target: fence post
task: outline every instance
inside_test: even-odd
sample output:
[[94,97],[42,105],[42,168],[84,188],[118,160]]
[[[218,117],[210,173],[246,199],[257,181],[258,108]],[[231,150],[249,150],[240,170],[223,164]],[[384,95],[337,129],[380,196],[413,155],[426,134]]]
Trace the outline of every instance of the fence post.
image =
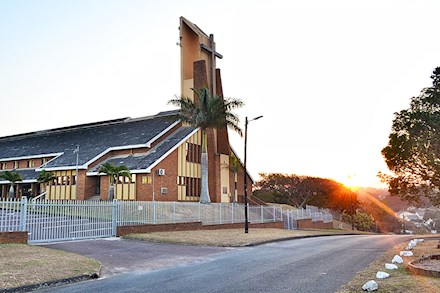
[[219,208],[219,220],[220,224],[224,223],[222,221],[222,204],[220,201]]
[[176,203],[174,200],[173,205],[173,223],[176,223]]
[[112,203],[112,236],[116,236],[117,232],[117,201],[115,198]]
[[198,207],[199,213],[199,222],[202,222],[201,211],[201,204],[199,201],[198,205],[199,203]]
[[261,224],[262,223],[264,222],[263,207],[264,206],[260,205],[261,220]]
[[232,206],[232,223],[234,223],[234,214],[235,204],[233,201],[231,208]]
[[20,231],[26,231],[26,220],[27,210],[26,212],[27,206],[27,197],[25,196],[23,196],[21,200],[20,218]]
[[153,224],[154,224],[158,223],[156,221],[156,201],[153,201]]
[[275,214],[276,208],[277,207],[273,206],[273,222],[276,222],[276,215]]

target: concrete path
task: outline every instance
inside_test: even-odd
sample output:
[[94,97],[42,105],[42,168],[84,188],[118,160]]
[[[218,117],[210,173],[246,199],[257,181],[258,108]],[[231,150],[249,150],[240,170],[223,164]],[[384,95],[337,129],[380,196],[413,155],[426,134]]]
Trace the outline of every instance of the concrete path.
[[232,248],[179,245],[156,243],[135,240],[116,238],[103,238],[94,240],[74,241],[64,242],[40,245],[46,247],[75,253],[98,260],[102,265],[102,276],[106,277],[122,273],[145,272],[167,267],[207,261],[216,254],[232,250]]

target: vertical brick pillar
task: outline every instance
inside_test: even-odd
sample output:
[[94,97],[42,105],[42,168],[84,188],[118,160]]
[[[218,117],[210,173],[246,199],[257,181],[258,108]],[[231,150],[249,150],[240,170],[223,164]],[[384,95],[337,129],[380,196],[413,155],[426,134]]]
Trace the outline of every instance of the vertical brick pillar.
[[[227,127],[223,127],[225,128],[218,129],[217,132],[217,149],[218,153],[223,154],[229,155],[230,153],[229,141]],[[216,94],[223,97],[223,93],[220,69],[216,69]]]

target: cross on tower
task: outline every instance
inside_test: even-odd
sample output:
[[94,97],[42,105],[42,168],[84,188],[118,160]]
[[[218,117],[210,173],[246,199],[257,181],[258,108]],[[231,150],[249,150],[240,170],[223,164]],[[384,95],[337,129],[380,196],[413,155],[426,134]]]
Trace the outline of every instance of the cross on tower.
[[204,44],[200,44],[201,49],[202,49],[210,53],[211,57],[211,78],[212,92],[211,90],[212,95],[214,95],[216,90],[215,68],[215,59],[216,57],[220,59],[224,58],[221,54],[215,51],[215,47],[214,38],[213,34],[210,34],[209,39],[209,47]]

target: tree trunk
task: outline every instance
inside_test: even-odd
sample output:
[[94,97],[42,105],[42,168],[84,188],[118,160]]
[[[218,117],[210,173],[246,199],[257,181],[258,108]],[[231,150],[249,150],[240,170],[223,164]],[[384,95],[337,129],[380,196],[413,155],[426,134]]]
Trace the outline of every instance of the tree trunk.
[[8,194],[8,197],[11,199],[15,198],[14,186],[15,185],[11,184]]
[[208,164],[207,143],[207,136],[206,129],[202,129],[202,143],[201,164],[201,188],[200,203],[205,204],[207,204],[211,203],[209,192],[208,179]]
[[113,201],[114,197],[114,193],[115,193],[114,189],[114,185],[112,183],[109,187],[108,195],[108,199],[109,201]]
[[201,157],[201,184],[201,188],[200,203],[207,204],[211,202],[209,193],[208,180],[208,155],[206,152],[202,152]]

